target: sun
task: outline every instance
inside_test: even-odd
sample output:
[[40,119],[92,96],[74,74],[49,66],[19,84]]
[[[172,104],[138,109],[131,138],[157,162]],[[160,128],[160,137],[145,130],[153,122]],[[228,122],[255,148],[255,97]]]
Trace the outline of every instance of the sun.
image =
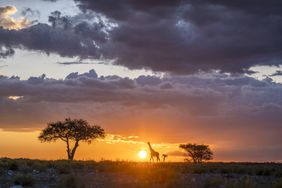
[[140,150],[138,154],[138,157],[141,159],[145,159],[147,156],[147,152],[144,150]]

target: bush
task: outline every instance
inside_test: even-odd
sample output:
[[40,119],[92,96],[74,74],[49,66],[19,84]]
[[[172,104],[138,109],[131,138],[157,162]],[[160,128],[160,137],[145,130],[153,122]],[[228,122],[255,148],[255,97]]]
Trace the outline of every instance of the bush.
[[14,178],[14,183],[15,185],[28,186],[33,186],[34,184],[34,179],[32,175],[30,174],[17,174]]
[[56,187],[61,188],[85,188],[85,184],[84,183],[81,179],[81,178],[73,174],[72,174],[64,176],[62,179],[60,179]]
[[282,188],[282,178],[280,178],[276,180],[274,187],[277,188]]
[[69,161],[63,160],[59,160],[61,161],[56,161],[54,164],[54,168],[56,169],[58,173],[62,174],[66,174],[70,173],[72,169],[71,168],[71,162]]
[[212,177],[214,178],[210,178],[205,182],[205,186],[203,187],[208,188],[217,188],[223,185],[224,183],[224,179],[219,177]]
[[19,166],[17,162],[15,161],[9,161],[8,164],[8,169],[10,170],[17,171],[19,168]]
[[48,168],[48,164],[40,161],[36,161],[32,164],[31,165],[33,170],[36,170],[42,172],[46,171]]
[[255,183],[254,183],[250,177],[246,176],[244,177],[239,180],[235,182],[230,183],[225,186],[228,188],[255,188],[257,187]]

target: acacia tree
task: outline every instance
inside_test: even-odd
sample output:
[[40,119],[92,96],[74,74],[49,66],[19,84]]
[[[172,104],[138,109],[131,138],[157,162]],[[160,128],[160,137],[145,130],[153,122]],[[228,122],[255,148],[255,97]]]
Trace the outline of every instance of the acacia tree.
[[[73,160],[80,141],[86,142],[90,144],[92,140],[99,138],[104,138],[105,136],[105,131],[99,126],[95,125],[91,125],[86,121],[82,119],[72,119],[68,118],[64,120],[66,121],[60,121],[48,123],[47,128],[43,129],[38,138],[41,142],[48,142],[60,140],[64,141],[66,143],[68,160]],[[71,143],[73,143],[73,147],[71,149]]]
[[193,144],[187,143],[189,144],[182,144],[178,146],[185,151],[188,157],[186,160],[191,161],[191,160],[195,163],[201,163],[201,162],[213,159],[213,153],[209,147],[208,145],[203,145]]

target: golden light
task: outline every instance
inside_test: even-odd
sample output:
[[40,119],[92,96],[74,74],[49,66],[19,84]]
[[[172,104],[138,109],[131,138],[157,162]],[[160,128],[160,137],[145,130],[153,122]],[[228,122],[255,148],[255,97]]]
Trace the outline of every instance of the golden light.
[[139,151],[138,155],[140,159],[145,159],[147,156],[147,152],[144,150],[140,150],[142,151]]
[[8,99],[13,100],[15,101],[23,98],[23,96],[9,96]]
[[1,6],[2,10],[0,14],[0,26],[4,28],[4,29],[13,30],[19,30],[25,28],[29,26],[31,26],[32,22],[28,20],[29,19],[23,17],[19,18],[14,18],[11,16],[17,13],[17,8],[14,6],[5,6],[7,7],[2,7]]

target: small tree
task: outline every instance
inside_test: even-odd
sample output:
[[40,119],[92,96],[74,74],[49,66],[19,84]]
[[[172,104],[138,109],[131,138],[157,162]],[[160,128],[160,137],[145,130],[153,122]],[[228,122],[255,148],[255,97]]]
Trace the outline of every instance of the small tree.
[[213,159],[213,154],[211,150],[208,145],[201,145],[193,144],[187,143],[189,144],[182,144],[178,146],[185,151],[188,157],[186,160],[191,160],[195,163],[201,163],[201,162]]
[[[79,142],[82,141],[86,142],[90,144],[92,140],[99,138],[104,138],[105,134],[104,129],[103,129],[99,126],[94,125],[94,126],[91,125],[86,121],[82,119],[72,119],[68,118],[64,120],[66,121],[60,121],[48,123],[48,126],[44,129],[43,129],[38,138],[42,142],[46,142],[57,141],[58,139],[63,141],[66,143],[68,160],[73,160],[74,158],[75,153],[79,145]],[[75,144],[74,145],[73,148],[70,147],[71,143]]]

